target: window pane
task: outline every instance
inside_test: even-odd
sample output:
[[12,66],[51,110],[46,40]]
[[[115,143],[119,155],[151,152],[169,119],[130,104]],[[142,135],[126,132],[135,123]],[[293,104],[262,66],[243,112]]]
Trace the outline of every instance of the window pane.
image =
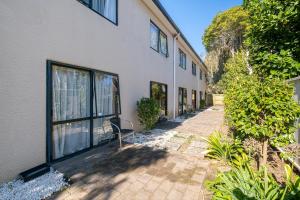
[[113,134],[113,130],[109,121],[109,118],[97,118],[99,119],[94,119],[93,124],[93,129],[94,127],[93,134],[93,146],[98,145],[106,141],[113,139],[115,135]]
[[118,0],[92,0],[92,9],[93,9],[101,14],[110,20],[116,23],[116,1]]
[[94,116],[100,116],[116,114],[118,109],[118,112],[120,112],[119,107],[120,109],[119,100],[119,92],[118,90],[119,86],[117,77],[112,75],[107,74],[100,72],[96,72],[95,75],[95,89],[94,110]]
[[88,117],[90,114],[90,76],[88,72],[81,70],[74,69],[56,66],[53,66],[53,111],[53,121],[60,121],[79,118]]
[[158,104],[159,104],[161,112],[160,114],[163,115],[167,115],[167,86],[162,84],[152,82],[151,85],[151,98],[155,99]]
[[167,39],[166,35],[164,35],[161,31],[160,36],[160,51],[163,55],[167,56],[168,51],[167,48]]
[[185,113],[187,110],[187,89],[183,89],[183,112]]
[[150,25],[150,29],[151,39],[150,37],[151,43],[151,47],[156,50],[158,51],[158,39],[159,39],[158,35],[159,31],[158,28],[151,23]]
[[89,135],[90,122],[88,121],[81,121],[83,122],[66,123],[68,124],[57,125],[53,126],[53,132],[52,137],[53,145],[52,147],[53,159],[57,159],[65,156],[85,149],[89,147],[90,145],[90,133]]
[[182,105],[183,107],[183,99],[182,88],[179,88],[178,95],[178,107],[179,105],[178,109],[179,115],[183,114]]

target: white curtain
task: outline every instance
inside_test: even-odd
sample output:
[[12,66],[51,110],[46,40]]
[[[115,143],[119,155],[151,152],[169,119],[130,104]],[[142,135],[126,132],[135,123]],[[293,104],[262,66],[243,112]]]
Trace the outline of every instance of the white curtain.
[[95,85],[96,99],[97,101],[94,110],[97,116],[110,115],[115,113],[114,106],[114,92],[115,88],[113,82],[113,76],[98,72],[95,75]]
[[117,4],[116,0],[93,0],[92,3],[92,8],[103,15],[107,18],[114,22],[116,22],[116,14]]
[[160,49],[162,54],[167,55],[167,40],[166,36],[161,33],[160,36]]
[[[116,91],[117,93],[117,88],[114,82],[115,78],[114,76],[106,74],[100,72],[96,72],[95,75],[95,90],[96,102],[94,101],[94,112],[96,116],[100,116],[109,115],[115,114],[115,100],[116,102],[115,95]],[[93,140],[94,145],[96,145],[100,143],[104,140],[110,139],[113,137],[112,132],[109,128],[110,124],[108,127],[104,122],[110,119],[104,118],[94,119],[94,142]]]
[[151,47],[154,49],[158,51],[158,41],[159,37],[158,35],[159,31],[158,31],[157,27],[152,24],[150,24],[150,37]]
[[[53,68],[53,122],[81,118],[90,116],[89,103],[90,91],[89,86],[90,88],[89,72],[67,68],[55,66]],[[56,159],[75,152],[89,147],[89,121],[84,121],[80,122],[67,123],[59,125],[53,126],[53,151],[54,159]]]
[[116,8],[117,10],[116,0],[105,0],[104,15],[105,16],[109,19],[114,22],[116,22]]

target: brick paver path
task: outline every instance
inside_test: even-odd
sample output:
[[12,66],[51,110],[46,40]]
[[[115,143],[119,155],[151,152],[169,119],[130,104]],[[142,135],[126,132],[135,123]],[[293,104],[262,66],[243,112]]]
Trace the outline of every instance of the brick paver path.
[[179,132],[169,141],[180,148],[155,149],[141,145],[128,145],[120,151],[116,150],[116,145],[108,145],[93,150],[75,157],[56,164],[54,167],[70,178],[71,185],[66,189],[54,195],[49,199],[68,199],[72,200],[79,199],[118,199],[122,200],[129,199],[150,199],[157,200],[161,199],[178,200],[176,199],[197,200],[204,199],[203,192],[203,183],[210,165],[210,161],[204,158],[201,153],[205,148],[205,144],[198,138],[201,136],[207,136],[215,130],[221,129],[223,122],[223,107],[213,107],[211,109],[201,112],[194,117],[187,120],[172,130]]

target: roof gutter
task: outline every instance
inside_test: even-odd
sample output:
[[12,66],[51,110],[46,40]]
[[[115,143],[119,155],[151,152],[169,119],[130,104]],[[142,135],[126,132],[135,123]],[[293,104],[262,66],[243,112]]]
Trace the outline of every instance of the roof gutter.
[[208,71],[207,67],[200,57],[188,41],[184,35],[176,24],[170,16],[162,5],[159,0],[152,0],[153,2],[156,6],[162,13],[173,27],[176,31],[176,32],[180,34],[181,37],[188,46],[200,61],[206,70]]

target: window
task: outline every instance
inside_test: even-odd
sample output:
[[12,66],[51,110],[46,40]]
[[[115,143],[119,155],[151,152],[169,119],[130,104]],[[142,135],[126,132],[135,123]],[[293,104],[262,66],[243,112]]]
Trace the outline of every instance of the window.
[[186,69],[186,55],[183,51],[179,49],[179,65],[181,68]]
[[117,24],[117,8],[118,0],[79,0],[80,2],[102,16],[115,24]]
[[199,75],[201,81],[202,79],[202,70],[200,68],[200,72]]
[[192,102],[193,110],[195,111],[197,107],[196,104],[197,106],[196,100],[197,102],[197,91],[196,90],[192,90]]
[[150,97],[157,101],[158,105],[159,104],[161,112],[160,114],[163,116],[167,116],[167,98],[168,100],[167,91],[167,85],[151,81],[150,84]]
[[187,89],[179,87],[178,96],[178,111],[179,115],[184,115],[182,114],[186,113],[187,109]]
[[150,44],[151,48],[160,53],[166,57],[168,56],[168,46],[166,33],[165,35],[155,24],[151,22],[150,25]]
[[103,131],[103,123],[110,117],[120,114],[120,108],[119,85],[118,76],[113,74],[64,64],[56,62],[48,61],[47,91],[48,97],[47,108],[48,118],[47,122],[48,132],[48,143],[50,147],[48,151],[48,160],[54,160],[59,159],[64,157],[87,149],[113,138],[112,131]]
[[196,76],[196,65],[193,61],[192,64],[192,74]]

